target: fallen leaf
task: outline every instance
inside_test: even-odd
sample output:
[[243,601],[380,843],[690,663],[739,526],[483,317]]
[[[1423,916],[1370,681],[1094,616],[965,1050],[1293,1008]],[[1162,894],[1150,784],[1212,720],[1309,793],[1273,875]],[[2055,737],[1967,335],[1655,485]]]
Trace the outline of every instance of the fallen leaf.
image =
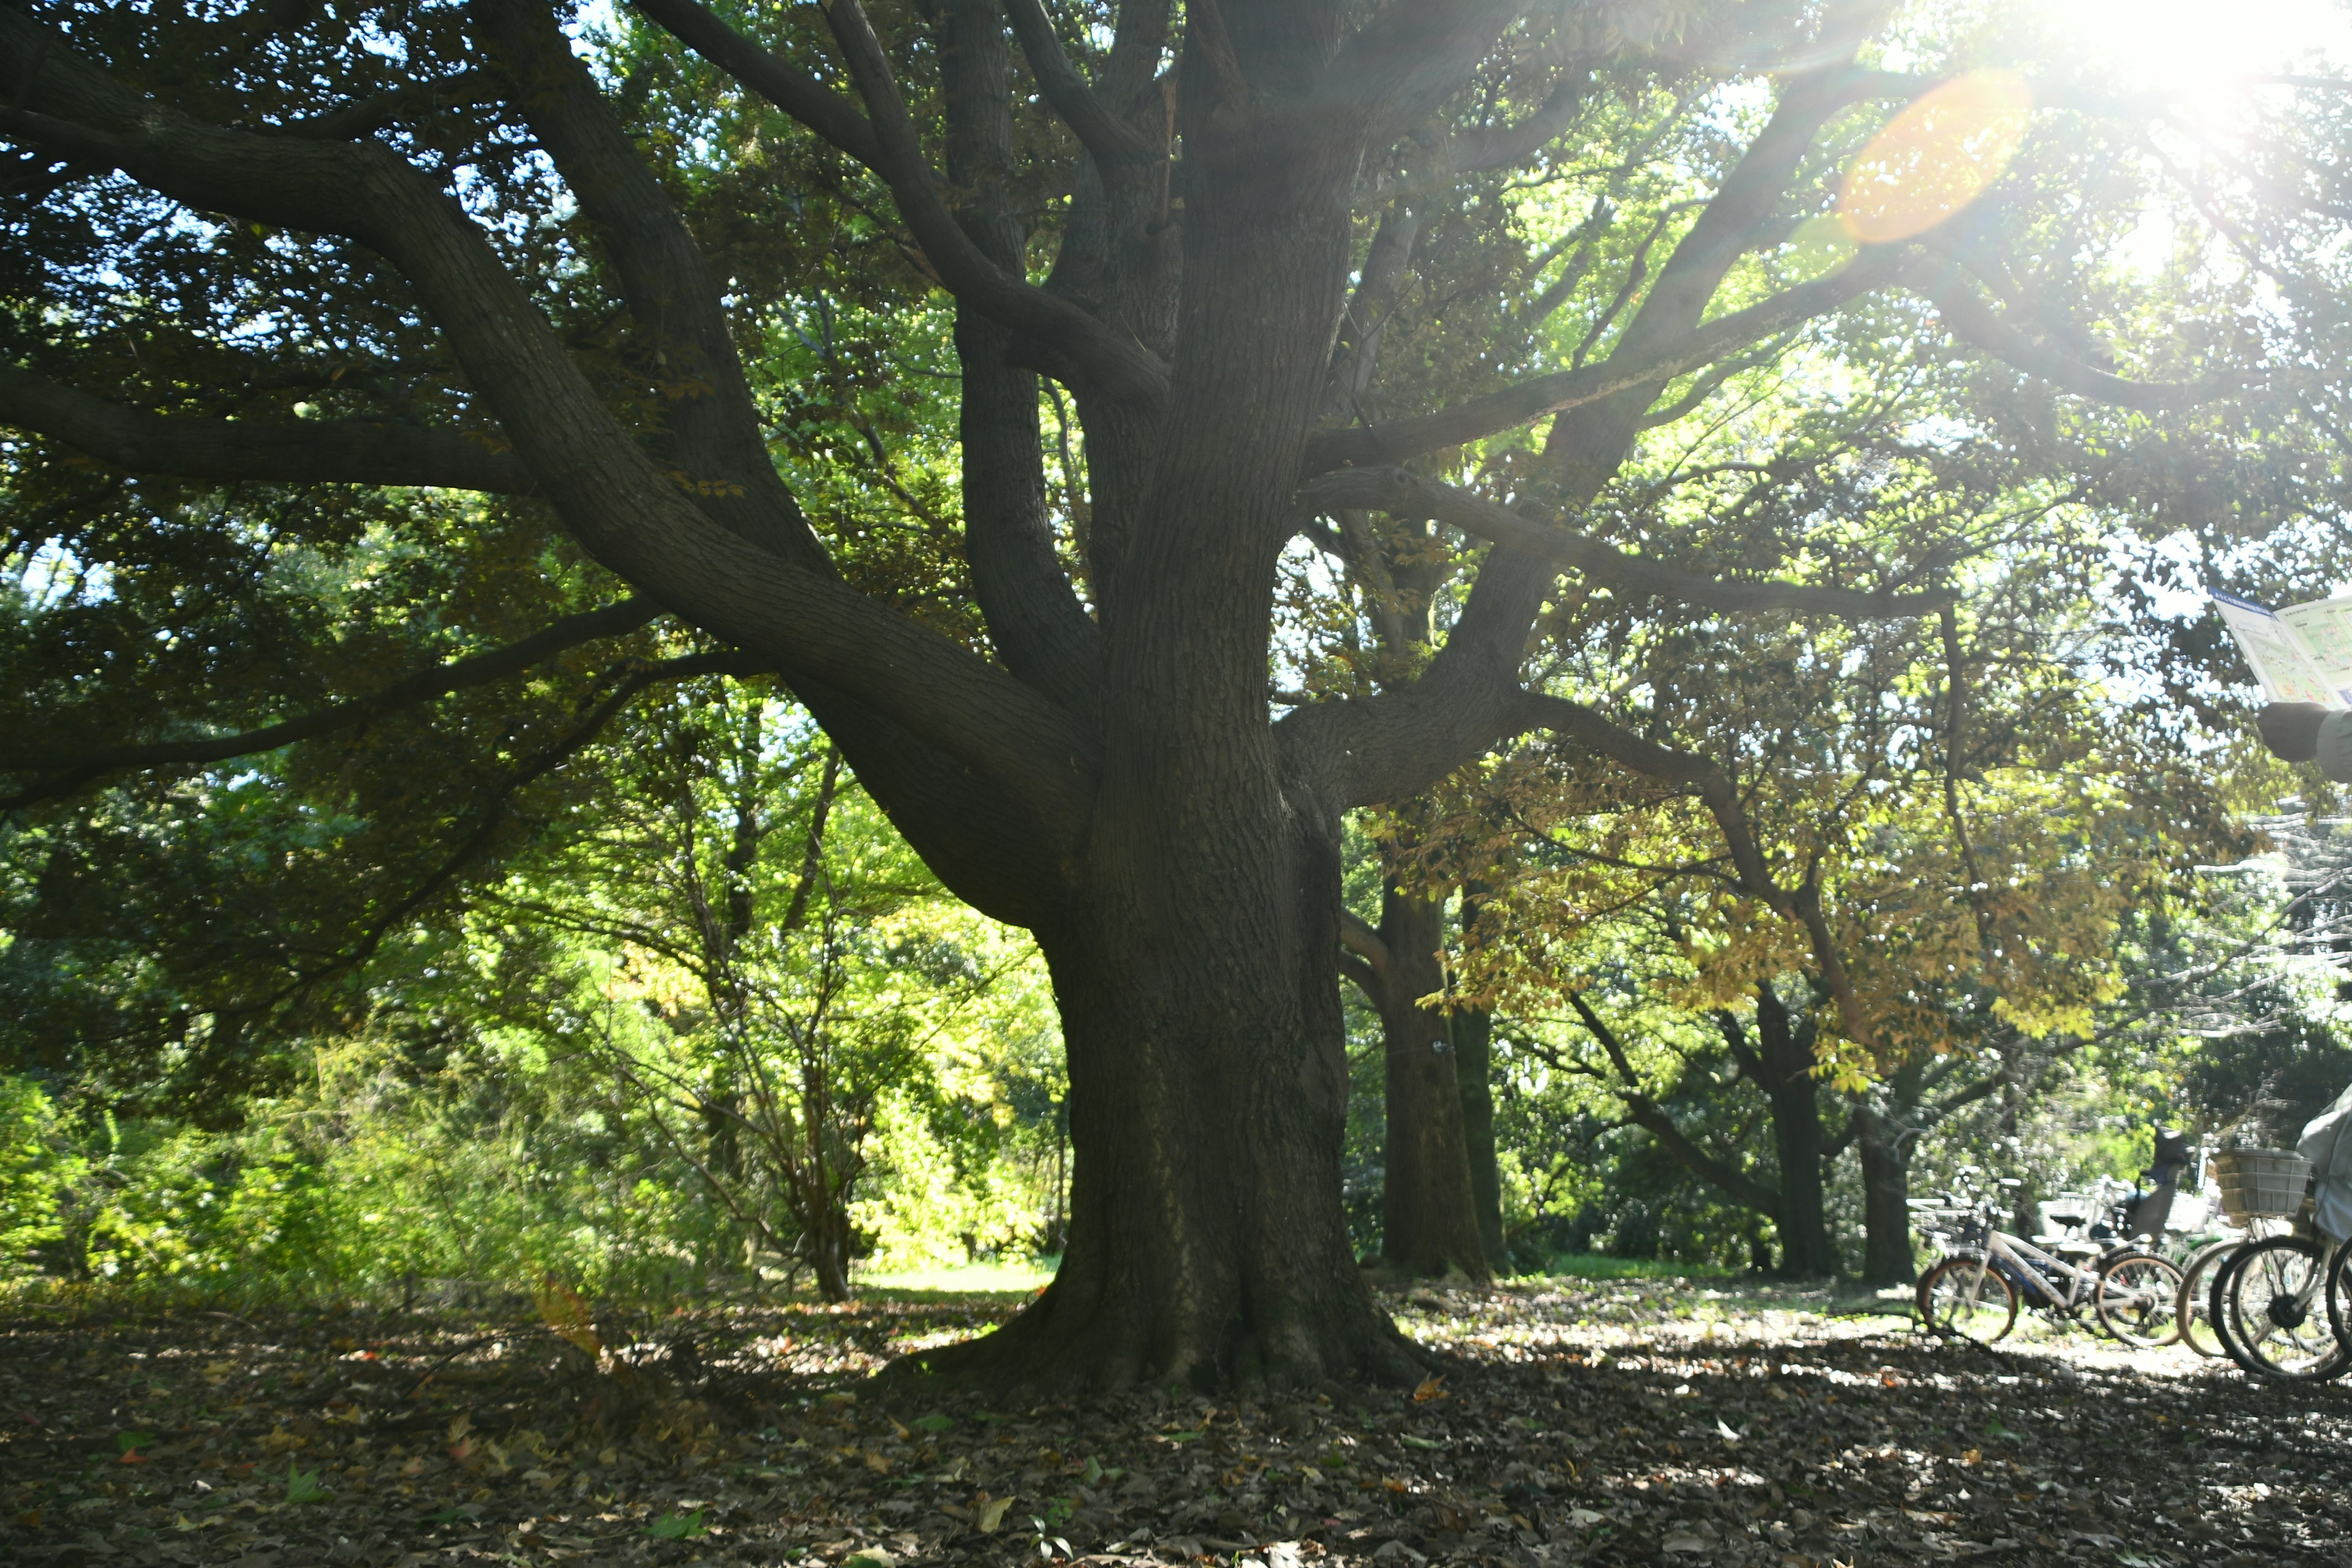
[[1412,1398],[1417,1403],[1424,1403],[1446,1396],[1443,1388],[1445,1374],[1433,1374],[1424,1378],[1414,1389]]
[[1013,1500],[1012,1496],[992,1500],[983,1493],[975,1499],[972,1510],[974,1526],[981,1532],[986,1534],[994,1533],[1000,1527]]

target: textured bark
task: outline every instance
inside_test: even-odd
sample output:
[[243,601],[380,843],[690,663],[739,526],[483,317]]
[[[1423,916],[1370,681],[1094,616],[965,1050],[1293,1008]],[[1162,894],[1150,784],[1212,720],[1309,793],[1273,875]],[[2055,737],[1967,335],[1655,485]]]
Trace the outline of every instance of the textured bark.
[[1883,1089],[1871,1097],[1858,1097],[1853,1103],[1854,1134],[1864,1187],[1865,1236],[1864,1282],[1875,1285],[1904,1284],[1914,1278],[1915,1270],[1908,1185],[1911,1159],[1916,1142],[1916,1118],[1924,1083],[1926,1063],[1911,1062],[1897,1068]]
[[1385,1073],[1385,1112],[1382,1262],[1396,1273],[1418,1277],[1457,1273],[1483,1280],[1490,1273],[1473,1191],[1454,1037],[1454,1023],[1439,1006],[1422,1005],[1443,991],[1444,906],[1436,900],[1404,892],[1392,886],[1384,891],[1381,936],[1390,957],[1377,999],[1382,1020]]
[[1768,984],[1758,987],[1757,1067],[1770,1109],[1778,1163],[1777,1202],[1774,1217],[1780,1242],[1780,1273],[1794,1278],[1824,1278],[1837,1272],[1837,1257],[1826,1220],[1822,1167],[1824,1142],[1813,1051],[1814,1025],[1810,1016],[1800,1026]]
[[1472,1200],[1489,1268],[1498,1273],[1507,1269],[1510,1262],[1503,1222],[1491,1071],[1493,1014],[1482,1008],[1463,1008],[1452,1016],[1456,1071]]

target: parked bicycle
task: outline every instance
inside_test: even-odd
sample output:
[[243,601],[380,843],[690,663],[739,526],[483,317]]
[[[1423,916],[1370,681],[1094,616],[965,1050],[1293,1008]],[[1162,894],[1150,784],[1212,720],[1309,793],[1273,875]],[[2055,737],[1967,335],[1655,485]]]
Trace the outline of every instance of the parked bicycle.
[[[2179,1333],[2176,1305],[2181,1271],[2174,1262],[2118,1236],[2070,1245],[2071,1258],[2001,1230],[1997,1223],[2003,1205],[1997,1196],[1988,1195],[1938,1211],[1957,1222],[1945,1240],[1948,1253],[1921,1277],[1916,1298],[1922,1321],[1933,1332],[1994,1343],[2012,1331],[2021,1308],[2031,1307],[2059,1326],[2079,1324],[2086,1306],[2098,1330],[2136,1347],[2169,1344]],[[2011,1178],[1999,1184],[2012,1191],[2020,1184]]]
[[[2280,1150],[2242,1150],[2219,1152],[2211,1160],[2227,1214],[2256,1233],[2192,1260],[2214,1273],[2206,1299],[2207,1327],[2223,1352],[2251,1375],[2273,1380],[2318,1382],[2352,1371],[2352,1347],[2340,1328],[2347,1314],[2333,1297],[2345,1273],[2340,1251],[2329,1247],[2309,1221],[2310,1163],[2294,1152]],[[2184,1277],[2184,1295],[2194,1283]]]

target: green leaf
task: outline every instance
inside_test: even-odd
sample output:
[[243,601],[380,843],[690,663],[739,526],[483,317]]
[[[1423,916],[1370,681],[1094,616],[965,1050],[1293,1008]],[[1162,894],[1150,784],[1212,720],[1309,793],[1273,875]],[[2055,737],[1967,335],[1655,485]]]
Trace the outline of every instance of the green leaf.
[[943,1414],[933,1414],[919,1417],[911,1425],[931,1433],[942,1433],[954,1427],[957,1424],[953,1418]]
[[301,1471],[289,1461],[287,1481],[286,1501],[289,1504],[306,1504],[328,1500],[331,1495],[320,1487],[318,1471]]
[[694,1539],[705,1533],[702,1510],[697,1510],[688,1514],[670,1514],[656,1521],[646,1528],[646,1534],[651,1538],[668,1540]]
[[142,1431],[124,1431],[117,1433],[115,1440],[119,1451],[126,1454],[151,1447],[155,1443],[157,1437],[152,1434]]
[[1440,1450],[1447,1447],[1444,1443],[1408,1434],[1401,1434],[1399,1439],[1401,1443],[1418,1449],[1433,1451]]
[[1080,1477],[1082,1483],[1087,1487],[1091,1488],[1098,1484],[1103,1477],[1103,1469],[1097,1458],[1089,1456]]

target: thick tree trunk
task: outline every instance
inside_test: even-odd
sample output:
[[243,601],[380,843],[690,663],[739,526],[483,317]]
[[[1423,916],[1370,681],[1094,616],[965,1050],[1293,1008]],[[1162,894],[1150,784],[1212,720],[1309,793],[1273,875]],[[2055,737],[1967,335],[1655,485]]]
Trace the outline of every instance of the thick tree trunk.
[[1509,1265],[1502,1216],[1499,1171],[1494,1123],[1495,1110],[1491,1076],[1492,1014],[1485,1009],[1465,1008],[1452,1016],[1453,1035],[1471,1196],[1490,1270],[1502,1273]]
[[[1199,120],[1189,123],[1181,315],[1183,340],[1144,479],[1098,449],[1098,495],[1129,495],[1140,514],[1111,553],[1098,511],[1095,564],[1101,592],[1101,756],[1084,843],[1062,868],[1069,892],[1063,912],[1034,926],[1054,976],[1067,1053],[1073,1171],[1067,1249],[1054,1283],[1013,1321],[988,1339],[914,1358],[919,1367],[1036,1391],[1408,1377],[1422,1359],[1374,1303],[1349,1247],[1340,1178],[1348,1077],[1337,966],[1341,919],[1338,809],[1318,794],[1321,780],[1286,778],[1266,709],[1266,658],[1278,555],[1295,526],[1287,509],[1318,401],[1347,264],[1353,160],[1269,159],[1262,142]],[[1218,84],[1187,76],[1184,103],[1214,106]]]
[[1837,1272],[1837,1258],[1826,1219],[1822,1166],[1823,1141],[1811,1025],[1799,1028],[1769,984],[1758,986],[1758,1056],[1772,1120],[1779,1171],[1775,1220],[1780,1235],[1781,1273],[1790,1278],[1822,1278]]
[[1202,858],[1189,828],[1152,814],[1120,846],[1136,872],[1061,929],[1041,934],[1061,1006],[1069,1061],[1073,1173],[1067,1247],[1055,1279],[1034,1305],[993,1337],[919,1359],[929,1369],[1042,1389],[1270,1383],[1293,1385],[1358,1377],[1401,1378],[1417,1371],[1418,1355],[1374,1303],[1350,1257],[1339,1177],[1349,1080],[1336,976],[1328,957],[1339,938],[1336,836],[1301,832],[1270,811],[1242,827],[1261,853]]
[[1908,1197],[1908,1174],[1916,1140],[1911,1120],[1921,1090],[1922,1064],[1907,1064],[1895,1071],[1887,1088],[1887,1105],[1882,1107],[1857,1097],[1853,1112],[1864,1199],[1865,1248],[1864,1277],[1865,1283],[1881,1286],[1909,1282],[1916,1274]]
[[1443,902],[1402,892],[1392,885],[1384,890],[1381,932],[1390,956],[1379,999],[1384,1035],[1386,1131],[1381,1261],[1397,1273],[1421,1278],[1459,1273],[1481,1280],[1489,1275],[1472,1185],[1451,1018],[1422,1001],[1443,991]]

